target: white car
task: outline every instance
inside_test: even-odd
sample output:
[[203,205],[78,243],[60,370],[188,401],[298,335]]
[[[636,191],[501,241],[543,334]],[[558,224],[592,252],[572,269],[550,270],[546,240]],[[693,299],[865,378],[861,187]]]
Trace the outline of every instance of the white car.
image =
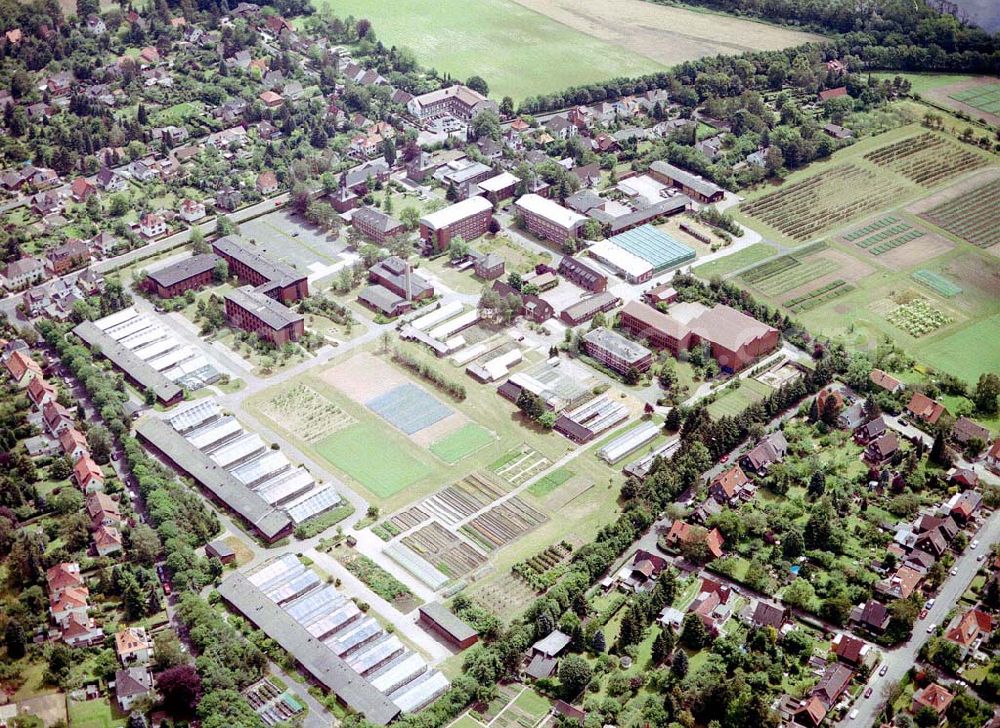
[[958,574],[958,568],[956,567],[954,568],[951,569],[950,573],[953,577],[954,576]]
[[887,673],[889,668],[888,664],[883,664],[879,671],[879,676],[885,676]]
[[970,549],[974,550],[978,547],[979,543],[979,539],[974,539],[971,543],[969,547]]
[[929,610],[933,607],[935,603],[935,599],[931,598],[925,603],[924,608]]
[[857,716],[859,712],[860,711],[856,708],[850,712],[848,716],[849,720],[854,720]]
[[933,623],[929,625],[928,626],[926,630],[928,634],[929,634],[933,633],[936,629],[936,624]]

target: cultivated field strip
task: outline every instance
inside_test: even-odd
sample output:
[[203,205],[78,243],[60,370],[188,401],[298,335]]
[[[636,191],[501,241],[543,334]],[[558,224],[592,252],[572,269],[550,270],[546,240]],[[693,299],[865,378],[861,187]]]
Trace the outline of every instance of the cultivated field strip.
[[506,492],[484,476],[474,473],[457,482],[448,486],[424,500],[421,504],[421,509],[448,526],[453,526],[468,518],[502,496]]
[[878,256],[902,246],[911,241],[921,238],[927,233],[923,230],[916,228],[894,216],[885,216],[864,227],[843,236],[846,241],[853,242],[858,247],[865,250],[874,256]]
[[400,531],[406,531],[422,523],[430,518],[428,514],[418,506],[414,506],[393,516],[390,520]]
[[435,521],[431,521],[420,529],[402,539],[402,543],[426,560],[447,576],[452,577],[460,577],[477,569],[487,561],[486,556],[481,553],[454,533]]
[[888,206],[904,193],[903,187],[882,182],[875,173],[852,164],[847,164],[790,185],[762,197],[742,208],[743,212],[797,241],[807,241],[819,232],[859,216]]
[[546,516],[515,496],[501,503],[475,518],[460,530],[465,534],[473,538],[476,543],[490,550],[501,548],[547,520]]
[[890,169],[915,183],[928,188],[933,187],[966,172],[986,166],[988,161],[980,155],[965,149],[939,136],[929,132],[880,147],[865,155],[866,160],[878,166]]
[[333,433],[354,424],[356,420],[319,392],[303,384],[298,384],[289,390],[276,394],[261,405],[261,412],[271,420],[308,443],[313,444]]
[[510,452],[498,462],[493,464],[490,469],[500,478],[512,486],[517,487],[543,471],[551,465],[551,461],[534,450],[526,446],[519,450]]
[[961,196],[936,206],[921,216],[947,231],[978,247],[988,248],[1000,242],[1000,225],[997,221],[997,211],[1000,207],[1000,178],[981,186]]

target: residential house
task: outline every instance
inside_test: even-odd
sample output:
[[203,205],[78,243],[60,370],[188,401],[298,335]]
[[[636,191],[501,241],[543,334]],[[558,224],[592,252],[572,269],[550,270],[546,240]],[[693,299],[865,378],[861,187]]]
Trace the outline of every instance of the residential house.
[[915,392],[906,407],[907,412],[915,418],[919,419],[930,425],[936,424],[942,415],[947,412],[946,408],[942,404],[919,392]]
[[125,627],[118,631],[115,636],[116,653],[122,665],[126,667],[130,665],[145,665],[152,659],[154,646],[153,640],[147,633],[146,628],[139,626]]
[[59,276],[83,266],[90,262],[91,256],[90,246],[79,239],[69,239],[64,243],[48,251],[46,255],[46,266],[53,276]]
[[808,728],[817,728],[823,721],[828,711],[822,700],[816,696],[810,696],[799,705],[791,715],[792,724],[804,726]]
[[952,496],[945,506],[945,510],[948,510],[951,516],[960,523],[967,523],[980,508],[982,504],[982,496],[974,490],[966,490]]
[[838,659],[854,668],[863,667],[870,667],[874,661],[876,653],[871,644],[844,633],[840,633],[833,641],[833,651]]
[[839,663],[829,664],[816,686],[810,692],[810,696],[818,698],[824,704],[828,710],[834,707],[837,702],[847,689],[854,674],[851,669]]
[[549,635],[533,644],[530,653],[529,663],[525,669],[525,674],[536,679],[548,678],[554,673],[557,666],[557,658],[569,645],[572,638],[568,635],[558,630],[553,630]]
[[192,223],[206,216],[206,208],[204,203],[190,199],[185,199],[181,204],[179,212],[180,217],[187,222]]
[[215,200],[215,206],[228,212],[232,212],[238,208],[242,201],[242,193],[238,190],[231,187],[221,189],[216,195]]
[[995,472],[1000,472],[1000,438],[997,438],[987,453],[984,458],[984,462],[987,467]]
[[272,195],[277,191],[279,186],[277,178],[273,171],[267,170],[258,175],[256,182],[256,188],[259,193],[264,196]]
[[71,184],[70,191],[72,198],[77,202],[85,202],[92,196],[98,194],[98,190],[95,184],[84,177],[80,176],[73,180]]
[[122,550],[123,540],[120,532],[115,526],[99,525],[95,530],[93,534],[94,547],[98,557],[104,557]]
[[739,499],[749,500],[755,491],[752,482],[740,467],[736,465],[715,476],[710,482],[708,488],[708,494],[720,504],[727,504]]
[[790,613],[788,609],[780,604],[775,604],[760,600],[757,603],[750,620],[752,625],[759,628],[764,627],[770,627],[780,632],[783,626],[790,619]]
[[887,429],[885,420],[882,416],[878,416],[870,421],[854,430],[854,437],[858,444],[866,445],[884,435]]
[[960,416],[956,421],[951,431],[951,435],[954,440],[959,443],[964,444],[977,440],[985,446],[990,442],[990,430],[965,416]]
[[56,399],[58,394],[55,387],[40,376],[36,376],[31,378],[27,388],[27,396],[34,406],[36,410],[41,410],[47,403]]
[[75,615],[84,619],[88,618],[89,605],[88,601],[89,591],[85,586],[69,586],[54,593],[50,590],[50,613],[57,624],[61,627],[65,627],[67,622],[71,615]]
[[166,223],[163,217],[157,214],[151,213],[146,213],[140,218],[139,225],[140,233],[145,237],[150,239],[155,238],[166,233],[167,229]]
[[897,599],[907,599],[919,586],[923,578],[923,574],[907,566],[900,566],[894,574],[876,583],[876,591],[885,596]]
[[899,449],[899,443],[898,438],[895,432],[887,432],[868,444],[864,452],[864,456],[866,460],[874,465],[878,465],[883,463],[890,459]]
[[730,587],[710,578],[703,578],[700,587],[699,592],[688,608],[689,612],[696,615],[712,635],[718,636],[722,627],[732,614],[731,591]]
[[96,185],[101,189],[107,192],[119,192],[125,189],[127,185],[126,180],[116,172],[105,166],[98,173],[95,178]]
[[922,708],[929,708],[940,717],[945,714],[953,699],[954,695],[936,682],[916,690],[913,694],[911,705],[911,711],[915,713],[919,712]]
[[82,616],[71,612],[62,625],[61,639],[71,647],[86,646],[93,646],[104,641],[104,631],[96,626],[93,619],[88,616]]
[[661,557],[641,549],[635,552],[632,559],[622,570],[619,585],[629,591],[639,593],[647,591],[654,586],[659,575],[667,566],[668,562]]
[[963,658],[977,646],[979,640],[986,639],[993,631],[992,616],[977,608],[972,608],[954,618],[945,633],[945,639],[958,645],[962,653]]
[[64,430],[69,429],[75,426],[73,419],[68,410],[55,400],[46,403],[42,409],[43,421],[47,432],[53,437],[59,437]]
[[722,547],[724,539],[718,529],[707,531],[703,529],[698,529],[683,521],[678,519],[673,521],[670,528],[665,537],[666,544],[671,547],[678,548],[683,544],[696,542],[701,539],[706,544],[709,552],[713,558],[720,558],[723,554]]
[[766,436],[750,451],[739,460],[743,469],[759,474],[766,472],[773,465],[782,461],[788,449],[788,444],[782,432],[776,431]]
[[116,237],[109,233],[102,231],[89,241],[90,246],[92,251],[99,254],[104,257],[109,257],[113,254],[119,243]]
[[40,365],[25,352],[21,350],[16,350],[5,360],[5,366],[11,378],[19,387],[27,388],[35,377],[42,378],[42,371]]
[[46,571],[47,590],[51,598],[56,599],[66,590],[73,588],[87,591],[84,580],[81,574],[79,564],[75,562],[63,562],[53,566]]
[[891,618],[890,613],[884,604],[872,598],[865,603],[857,606],[852,610],[849,622],[877,634],[881,634],[888,628]]
[[94,528],[101,526],[117,526],[122,520],[118,504],[113,498],[102,492],[95,492],[86,497],[85,506],[88,515]]
[[78,486],[84,493],[89,494],[98,491],[103,491],[104,487],[104,474],[100,467],[93,461],[89,455],[85,455],[75,463],[73,471],[75,480]]
[[123,713],[129,713],[136,701],[151,694],[153,686],[152,677],[146,667],[132,667],[116,671],[114,686],[116,700]]
[[902,391],[906,386],[899,380],[880,369],[877,368],[872,370],[869,376],[871,382],[875,385],[891,393],[897,393]]

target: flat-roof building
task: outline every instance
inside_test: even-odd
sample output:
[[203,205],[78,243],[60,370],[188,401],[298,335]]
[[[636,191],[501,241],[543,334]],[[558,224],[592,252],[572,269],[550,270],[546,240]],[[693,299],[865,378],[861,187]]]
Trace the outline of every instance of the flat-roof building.
[[475,239],[488,231],[493,212],[492,203],[484,197],[474,196],[424,216],[420,220],[420,238],[437,252],[447,249],[452,239],[459,236],[468,241]]
[[643,225],[594,244],[589,250],[589,254],[604,263],[624,277],[631,283],[641,283],[665,271],[676,268],[695,259],[696,255],[695,251],[654,227],[650,225]]
[[426,628],[440,635],[453,644],[461,649],[465,649],[475,643],[478,639],[478,634],[475,629],[459,618],[439,602],[430,602],[419,607],[419,623]]
[[588,218],[540,195],[530,193],[521,196],[515,203],[515,207],[522,217],[527,230],[538,237],[561,244],[571,237],[578,237],[581,229]]
[[603,327],[599,327],[587,333],[583,338],[584,347],[587,354],[606,366],[619,373],[624,374],[632,369],[643,372],[649,369],[652,364],[652,352],[645,347]]

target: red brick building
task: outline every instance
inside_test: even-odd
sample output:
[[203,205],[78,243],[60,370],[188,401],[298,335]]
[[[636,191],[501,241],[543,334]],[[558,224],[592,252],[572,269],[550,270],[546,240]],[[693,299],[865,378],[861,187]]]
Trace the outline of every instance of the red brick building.
[[226,294],[224,301],[227,320],[235,327],[255,333],[279,347],[291,341],[297,341],[304,333],[304,317],[264,294],[248,286],[244,286]]
[[248,283],[266,295],[287,304],[309,296],[307,276],[282,263],[273,261],[244,245],[234,237],[227,236],[213,242],[213,249],[217,255],[226,260],[229,267],[229,274],[237,276],[241,283]]
[[635,338],[648,341],[651,346],[662,349],[667,349],[675,356],[690,347],[691,339],[691,332],[677,320],[645,304],[635,301],[629,301],[621,312],[619,320],[621,328]]
[[90,261],[91,253],[88,245],[79,239],[72,239],[49,251],[46,257],[46,265],[53,275],[58,276],[81,267]]
[[405,229],[402,222],[391,216],[370,207],[365,206],[357,209],[352,215],[351,223],[358,232],[368,239],[383,245],[390,238],[403,233]]
[[489,200],[483,197],[476,196],[467,199],[420,218],[420,236],[423,241],[437,251],[445,251],[453,238],[460,236],[467,241],[474,239],[486,233],[493,213],[493,207]]
[[180,295],[188,290],[200,288],[211,283],[213,279],[213,272],[218,259],[214,254],[206,253],[187,258],[149,273],[146,280],[146,288],[161,298],[170,298]]

